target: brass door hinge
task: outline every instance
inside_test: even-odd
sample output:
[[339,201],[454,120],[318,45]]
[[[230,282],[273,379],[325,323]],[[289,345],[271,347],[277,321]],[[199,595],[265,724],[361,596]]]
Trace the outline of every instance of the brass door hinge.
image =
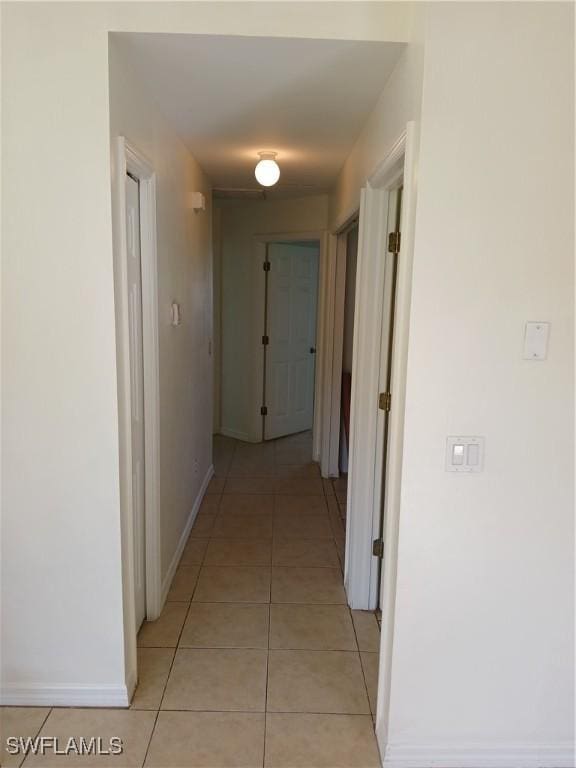
[[263,346],[267,346],[269,343],[269,336],[267,335],[263,335],[262,338],[262,344]]
[[379,409],[389,413],[391,409],[391,392],[384,392],[379,394]]
[[398,254],[400,252],[401,236],[400,231],[390,232],[388,238],[388,250],[389,252]]
[[264,261],[263,264],[263,271],[267,272],[270,271],[270,262],[268,261]]
[[384,554],[384,543],[382,537],[373,541],[373,546],[372,551],[374,556],[377,557],[382,558]]
[[268,412],[268,410],[266,406],[262,406],[260,410],[261,415],[266,416]]

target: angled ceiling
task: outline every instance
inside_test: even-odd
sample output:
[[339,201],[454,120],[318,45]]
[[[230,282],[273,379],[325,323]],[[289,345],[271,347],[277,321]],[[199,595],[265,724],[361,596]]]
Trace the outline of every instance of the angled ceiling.
[[166,34],[120,33],[114,36],[119,40],[132,69],[211,179],[214,187],[259,189],[253,173],[259,150],[276,150],[282,174],[273,196],[288,196],[323,191],[331,187],[404,48],[402,43]]

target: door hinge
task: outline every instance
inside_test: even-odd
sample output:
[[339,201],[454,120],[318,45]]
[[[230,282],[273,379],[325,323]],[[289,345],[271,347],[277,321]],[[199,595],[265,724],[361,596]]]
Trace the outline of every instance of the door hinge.
[[391,409],[391,392],[384,392],[379,394],[379,409],[389,413]]
[[388,238],[388,250],[389,252],[398,254],[400,252],[401,236],[400,231],[390,232]]
[[268,412],[268,410],[266,406],[262,406],[260,410],[261,415],[266,416]]
[[268,261],[264,261],[263,264],[263,271],[267,272],[270,271],[270,262]]
[[269,343],[269,336],[267,335],[263,335],[262,338],[262,344],[263,346],[267,346]]
[[372,550],[374,556],[377,557],[382,558],[384,554],[384,543],[382,537],[373,541],[373,545]]

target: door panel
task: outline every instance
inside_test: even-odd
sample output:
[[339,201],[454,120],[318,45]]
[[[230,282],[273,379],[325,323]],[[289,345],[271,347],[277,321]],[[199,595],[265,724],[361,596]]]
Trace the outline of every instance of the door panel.
[[269,337],[266,359],[266,385],[268,415],[265,420],[265,440],[310,429],[313,425],[315,360],[319,248],[315,245],[305,245],[274,243],[268,246],[268,258],[270,265],[268,276],[268,311],[269,325],[266,332]]
[[145,617],[145,482],[143,354],[142,317],[142,298],[140,226],[139,185],[131,176],[126,176],[127,256],[129,327],[131,407],[132,487],[134,538],[134,569],[136,624],[138,629]]

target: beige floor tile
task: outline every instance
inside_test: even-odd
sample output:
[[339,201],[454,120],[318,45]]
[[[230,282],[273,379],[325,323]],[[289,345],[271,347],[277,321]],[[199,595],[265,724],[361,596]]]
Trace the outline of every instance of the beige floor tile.
[[281,477],[276,479],[275,484],[275,492],[279,494],[285,494],[320,495],[324,495],[322,480],[319,478],[291,478]]
[[320,478],[320,472],[319,465],[314,463],[309,463],[305,464],[297,464],[293,465],[289,464],[276,464],[276,476],[280,478],[290,478],[294,479],[309,478]]
[[200,505],[199,514],[217,514],[219,510],[220,503],[222,498],[222,494],[208,494],[204,496],[204,497]]
[[262,604],[253,605],[240,603],[229,604],[223,603],[192,603],[180,641],[180,647],[229,648],[268,648],[269,606]]
[[70,737],[80,738],[101,737],[104,746],[113,737],[121,738],[124,750],[120,755],[94,756],[57,755],[53,753],[44,755],[30,755],[26,758],[24,766],[34,766],[72,768],[79,766],[97,766],[104,765],[122,768],[140,767],[143,763],[156,716],[156,712],[115,709],[80,709],[63,708],[52,710],[41,731],[41,735],[56,737],[60,743],[65,745]]
[[269,566],[271,562],[272,541],[268,539],[237,539],[212,539],[209,544],[205,559],[205,565],[230,566]]
[[275,459],[277,465],[283,464],[294,465],[300,465],[307,464],[312,462],[312,452],[311,447],[305,445],[301,446],[295,445],[291,446],[277,445],[276,448]]
[[264,461],[257,459],[240,460],[236,459],[231,465],[228,473],[228,477],[233,478],[252,478],[256,479],[263,478],[273,478],[275,475],[275,463],[270,459]]
[[207,711],[265,711],[267,651],[254,649],[187,649],[178,649],[170,675],[161,709]]
[[327,515],[297,515],[290,513],[275,513],[274,520],[274,536],[279,538],[318,539],[328,539],[332,540],[333,536],[328,517]]
[[180,565],[200,565],[203,561],[208,544],[209,539],[189,538],[184,550],[180,561]]
[[253,515],[245,514],[243,515],[220,515],[216,522],[213,529],[213,536],[221,538],[267,539],[272,538],[273,524],[272,516],[257,514]]
[[380,633],[378,623],[374,612],[370,611],[353,610],[352,615],[358,643],[359,651],[378,652],[380,647]]
[[138,684],[131,703],[131,709],[156,710],[160,707],[161,700],[168,677],[175,651],[171,648],[138,648]]
[[340,563],[335,545],[331,539],[287,539],[275,538],[273,542],[273,550],[272,561],[274,565],[296,567],[339,567]]
[[0,765],[9,768],[20,766],[24,759],[22,754],[12,755],[7,751],[6,739],[10,737],[23,738],[34,738],[39,732],[50,711],[50,708],[30,707],[1,707],[0,712]]
[[197,581],[200,568],[200,565],[179,565],[174,576],[167,598],[168,601],[190,601],[192,597]]
[[263,759],[265,715],[250,713],[212,712],[160,712],[145,765],[148,768],[260,768]]
[[362,652],[360,655],[363,670],[372,714],[376,714],[378,680],[379,662],[379,653]]
[[270,598],[271,569],[267,567],[221,567],[203,566],[201,570],[193,601],[198,602],[233,602],[268,603]]
[[271,494],[224,494],[220,508],[221,513],[225,515],[231,514],[238,515],[243,515],[264,514],[269,515],[273,513],[274,509],[274,496]]
[[311,606],[301,605],[285,605],[277,604],[270,607],[270,648],[281,649],[349,650],[357,651],[356,641],[348,606],[318,605]]
[[272,478],[229,478],[226,482],[224,490],[224,494],[270,494],[274,493],[276,480]]
[[190,534],[190,538],[209,538],[212,534],[217,515],[207,514],[197,516]]
[[225,483],[225,478],[217,477],[213,477],[210,482],[206,491],[206,494],[210,495],[213,494],[221,494],[223,490]]
[[322,603],[329,604],[344,604],[346,600],[342,582],[342,575],[340,569],[326,568],[306,568],[272,567],[272,591],[271,595],[273,603],[289,603],[312,604]]
[[275,498],[275,510],[277,513],[288,514],[288,513],[297,514],[325,515],[328,510],[327,504],[324,496],[318,495],[277,495]]
[[324,491],[326,496],[333,496],[334,494],[334,490],[332,482],[332,480],[327,478],[323,478],[323,483]]
[[380,768],[381,764],[372,723],[370,716],[299,714],[267,714],[266,719],[266,729],[265,768]]
[[268,678],[267,712],[307,712],[341,714],[371,714],[358,652],[339,651],[290,650],[271,650],[269,655]]
[[160,617],[156,621],[150,622],[145,621],[138,635],[138,647],[167,647],[171,648],[176,647],[178,640],[186,615],[188,608],[188,604],[180,602],[171,602],[165,604]]

